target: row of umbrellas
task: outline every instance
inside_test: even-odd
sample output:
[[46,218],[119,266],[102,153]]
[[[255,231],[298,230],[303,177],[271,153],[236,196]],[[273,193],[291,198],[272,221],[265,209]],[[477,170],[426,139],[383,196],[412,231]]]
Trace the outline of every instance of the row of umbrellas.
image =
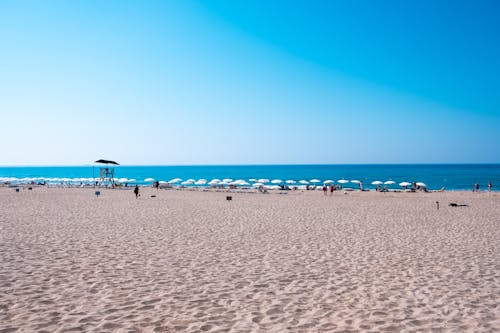
[[[237,180],[229,179],[213,179],[209,181],[205,179],[201,179],[197,180],[193,179],[182,180],[181,178],[175,178],[169,181],[159,181],[160,184],[168,184],[172,185],[176,184],[187,185],[228,185],[247,186],[251,184],[246,181],[241,179]],[[253,186],[261,186],[267,184],[281,185],[283,184],[292,185],[297,184],[305,185],[322,183],[326,185],[336,183],[332,180],[328,180],[322,181],[318,179],[306,180],[301,180],[297,181],[293,180],[286,180],[276,179],[272,180],[263,178],[257,179],[251,178],[253,179],[249,179]],[[382,185],[393,185],[397,182],[390,180],[384,182],[380,181],[374,181],[370,184],[377,186]],[[342,184],[353,183],[358,185],[362,182],[358,180],[351,180],[341,179],[336,182]],[[411,186],[413,184],[405,181],[398,184],[403,187]],[[153,182],[156,180],[152,178],[146,178],[143,182]],[[426,187],[425,183],[419,182],[415,184],[422,187]]]
[[[297,184],[304,185],[314,184],[315,185],[322,183],[326,185],[337,183],[342,185],[350,183],[357,184],[362,182],[358,180],[352,180],[340,179],[336,181],[332,180],[328,180],[322,181],[318,179],[306,180],[301,180],[297,181],[293,180],[288,180],[274,179],[272,180],[264,178],[258,179],[251,178],[248,182],[242,179],[234,180],[229,178],[223,179],[218,179],[216,178],[209,181],[206,179],[190,179],[184,180],[180,178],[175,178],[168,181],[159,181],[159,184],[167,184],[174,185],[178,184],[186,186],[194,185],[198,186],[211,185],[223,185],[246,186],[251,185],[255,187],[265,186],[266,184],[279,185],[293,185]],[[0,177],[0,182],[18,182],[23,183],[35,181],[55,182],[64,183],[84,183],[100,181],[100,178],[69,178],[47,177],[26,177],[22,178],[10,177]],[[120,183],[139,183],[136,179],[120,178],[114,178],[114,181]],[[377,180],[370,183],[375,186],[386,185],[393,185],[397,182],[390,180],[384,182]],[[403,187],[407,187],[413,184],[409,182],[402,182],[397,185]],[[155,182],[156,180],[152,178],[147,178],[142,182],[149,183]],[[426,184],[422,182],[417,182],[416,185],[422,187],[426,187]]]

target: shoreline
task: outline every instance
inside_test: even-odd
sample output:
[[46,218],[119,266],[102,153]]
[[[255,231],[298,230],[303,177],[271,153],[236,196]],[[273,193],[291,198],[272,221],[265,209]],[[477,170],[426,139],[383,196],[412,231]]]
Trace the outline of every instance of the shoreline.
[[[376,191],[376,189],[369,188],[362,190],[362,191],[356,188],[343,188],[335,190],[336,194],[345,192],[352,193],[378,193],[382,194],[387,193],[464,193],[471,193],[475,194],[484,193],[492,193],[490,194],[500,193],[500,189],[496,190],[494,189],[490,191],[486,190],[474,191],[470,190],[458,189],[431,190],[425,191],[419,190],[415,191],[399,189],[389,189],[386,191]],[[135,185],[133,186],[117,186],[113,188],[109,186],[101,186],[87,185],[83,186],[77,185],[48,185],[32,184],[12,185],[0,184],[0,189],[3,188],[13,189],[18,188],[24,190],[29,188],[36,189],[41,189],[45,188],[50,189],[91,189],[98,190],[102,189],[111,190],[133,190]],[[174,186],[167,188],[160,188],[159,191],[179,191],[202,192],[217,192],[240,193],[259,193],[259,189],[250,187],[232,188],[222,188],[224,189],[209,187],[183,186]],[[267,188],[268,193],[286,193],[305,192],[309,193],[322,192],[321,186],[317,186],[317,188],[308,190],[302,189],[298,189],[280,190]],[[136,185],[141,189],[156,189],[150,185]],[[330,191],[328,189],[328,195],[330,195]]]

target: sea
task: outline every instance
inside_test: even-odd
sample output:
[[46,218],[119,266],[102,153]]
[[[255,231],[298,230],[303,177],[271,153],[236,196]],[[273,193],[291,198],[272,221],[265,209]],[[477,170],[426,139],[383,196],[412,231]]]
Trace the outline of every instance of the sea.
[[[493,184],[493,191],[498,191],[500,187],[500,164],[361,164],[336,164],[332,165],[228,165],[186,166],[107,166],[114,168],[114,177],[123,181],[129,181],[130,184],[148,185],[152,182],[145,180],[150,178],[160,181],[168,182],[173,179],[178,178],[185,181],[189,179],[196,180],[204,179],[208,182],[213,179],[221,179],[244,180],[251,184],[250,180],[260,179],[281,180],[305,181],[318,180],[320,184],[328,179],[336,183],[340,180],[348,180],[343,186],[356,188],[360,186],[355,181],[362,181],[364,188],[376,188],[371,183],[375,181],[394,181],[395,184],[388,185],[389,188],[399,188],[400,182],[422,182],[426,184],[428,189],[433,190],[444,188],[448,190],[472,190],[475,183],[479,184],[481,190],[486,190],[489,182]],[[45,182],[51,183],[66,182],[85,182],[99,177],[99,168],[106,166],[100,165],[89,165],[85,166],[30,166],[0,167],[0,183]]]

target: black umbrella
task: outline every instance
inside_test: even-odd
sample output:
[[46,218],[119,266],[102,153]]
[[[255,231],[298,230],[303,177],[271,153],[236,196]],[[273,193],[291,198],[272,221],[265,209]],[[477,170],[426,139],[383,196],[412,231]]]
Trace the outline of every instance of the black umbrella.
[[95,163],[110,164],[118,165],[120,164],[114,161],[108,160],[100,159],[96,161],[95,162]]

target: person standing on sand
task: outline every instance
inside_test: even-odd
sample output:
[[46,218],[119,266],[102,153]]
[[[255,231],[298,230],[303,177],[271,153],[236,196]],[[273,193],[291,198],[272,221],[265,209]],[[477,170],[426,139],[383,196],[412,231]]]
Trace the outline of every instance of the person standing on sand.
[[134,193],[136,197],[136,200],[139,196],[139,187],[136,185],[134,189]]
[[334,189],[335,189],[333,183],[330,187],[330,195],[333,195]]
[[492,188],[492,184],[490,180],[488,183],[488,192],[491,192]]
[[325,196],[326,194],[327,196],[327,186],[325,185],[324,184],[322,189]]
[[474,190],[472,191],[479,192],[479,184],[477,181],[474,186]]

